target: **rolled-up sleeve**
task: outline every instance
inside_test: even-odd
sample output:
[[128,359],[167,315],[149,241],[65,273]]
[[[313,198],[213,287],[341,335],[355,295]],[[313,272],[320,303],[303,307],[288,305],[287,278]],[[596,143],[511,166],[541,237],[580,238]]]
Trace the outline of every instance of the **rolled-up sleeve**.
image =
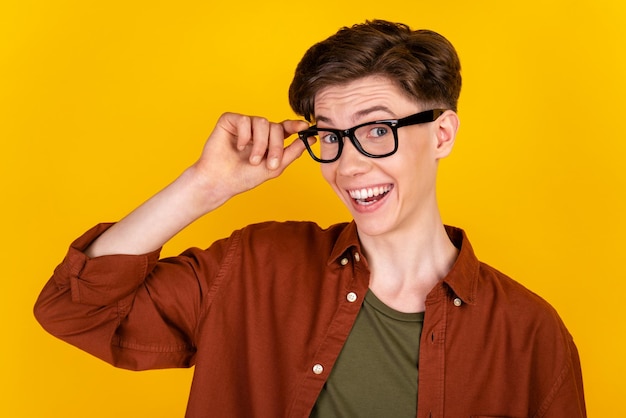
[[195,355],[193,337],[198,314],[201,305],[204,286],[199,277],[204,276],[211,263],[202,260],[203,250],[192,250],[186,255],[159,261],[160,250],[141,255],[112,255],[90,258],[83,251],[99,236],[112,225],[100,223],[72,243],[62,263],[58,266],[40,294],[34,309],[35,318],[51,334],[118,367],[136,370],[176,367],[188,367],[193,364]]

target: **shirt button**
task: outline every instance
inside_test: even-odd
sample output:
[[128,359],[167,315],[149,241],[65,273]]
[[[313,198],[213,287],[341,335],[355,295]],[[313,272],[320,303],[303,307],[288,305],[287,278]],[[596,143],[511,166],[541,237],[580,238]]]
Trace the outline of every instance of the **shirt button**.
[[355,252],[354,257],[355,261],[358,262],[360,261],[360,256],[358,252]]
[[320,375],[324,370],[323,366],[320,364],[315,364],[312,369],[313,373],[317,375]]
[[352,292],[349,292],[346,297],[349,302],[355,302],[357,299],[357,297],[356,293]]
[[462,304],[462,300],[458,297],[453,300],[453,304],[457,307],[460,307]]
[[340,262],[342,266],[343,266],[347,265],[349,261],[348,258],[342,258]]

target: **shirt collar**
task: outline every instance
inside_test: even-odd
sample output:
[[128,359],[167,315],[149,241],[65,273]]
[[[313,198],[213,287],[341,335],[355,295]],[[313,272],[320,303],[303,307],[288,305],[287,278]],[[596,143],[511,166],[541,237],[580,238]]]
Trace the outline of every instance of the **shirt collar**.
[[358,252],[362,253],[355,222],[353,221],[345,225],[345,226],[339,235],[332,250],[328,260],[328,264],[335,262],[340,258],[344,257],[347,250],[353,247],[355,247]]
[[451,269],[443,280],[462,301],[470,304],[474,303],[477,289],[480,264],[466,235],[462,229],[450,226],[446,226],[446,231],[453,244],[460,250],[457,258]]
[[[445,225],[446,231],[451,241],[459,250],[458,256],[449,273],[444,277],[443,282],[465,303],[472,304],[475,300],[478,282],[477,281],[480,263],[476,256],[464,230],[454,227]],[[346,225],[339,234],[328,260],[329,265],[343,257],[350,248],[355,247],[358,252],[362,253],[355,222],[353,221]]]

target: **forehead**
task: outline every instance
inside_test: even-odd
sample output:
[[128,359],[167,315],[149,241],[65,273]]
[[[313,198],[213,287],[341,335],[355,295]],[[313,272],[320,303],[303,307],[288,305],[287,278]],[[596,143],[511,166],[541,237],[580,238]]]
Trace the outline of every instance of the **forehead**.
[[315,97],[314,116],[317,121],[322,120],[331,121],[338,118],[343,119],[347,117],[357,118],[361,114],[368,109],[388,109],[389,113],[403,112],[406,107],[417,108],[417,103],[399,88],[396,83],[383,76],[367,76],[347,83],[325,87],[318,92]]

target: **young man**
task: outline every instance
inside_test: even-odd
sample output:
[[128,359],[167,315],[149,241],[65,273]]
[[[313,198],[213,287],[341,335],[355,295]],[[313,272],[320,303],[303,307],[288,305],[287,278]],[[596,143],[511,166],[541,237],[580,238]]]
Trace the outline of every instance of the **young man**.
[[[299,64],[289,92],[292,109],[316,125],[294,120],[272,123],[263,118],[227,113],[220,118],[198,161],[163,190],[115,225],[98,225],[75,241],[41,294],[34,312],[46,330],[114,365],[135,370],[196,365],[187,414],[191,417],[473,417],[586,417],[579,359],[574,342],[555,311],[544,301],[503,274],[477,260],[463,231],[442,224],[435,196],[437,162],[451,153],[459,123],[456,108],[461,85],[460,66],[456,52],[447,40],[431,31],[413,31],[401,24],[374,21],[344,29],[310,49]],[[308,222],[264,223],[247,227],[203,250],[193,248],[177,257],[159,260],[159,248],[183,228],[233,197],[277,176],[305,151],[320,162],[323,176],[351,212],[354,221],[324,229]],[[298,133],[300,138],[285,146],[285,138]]]

